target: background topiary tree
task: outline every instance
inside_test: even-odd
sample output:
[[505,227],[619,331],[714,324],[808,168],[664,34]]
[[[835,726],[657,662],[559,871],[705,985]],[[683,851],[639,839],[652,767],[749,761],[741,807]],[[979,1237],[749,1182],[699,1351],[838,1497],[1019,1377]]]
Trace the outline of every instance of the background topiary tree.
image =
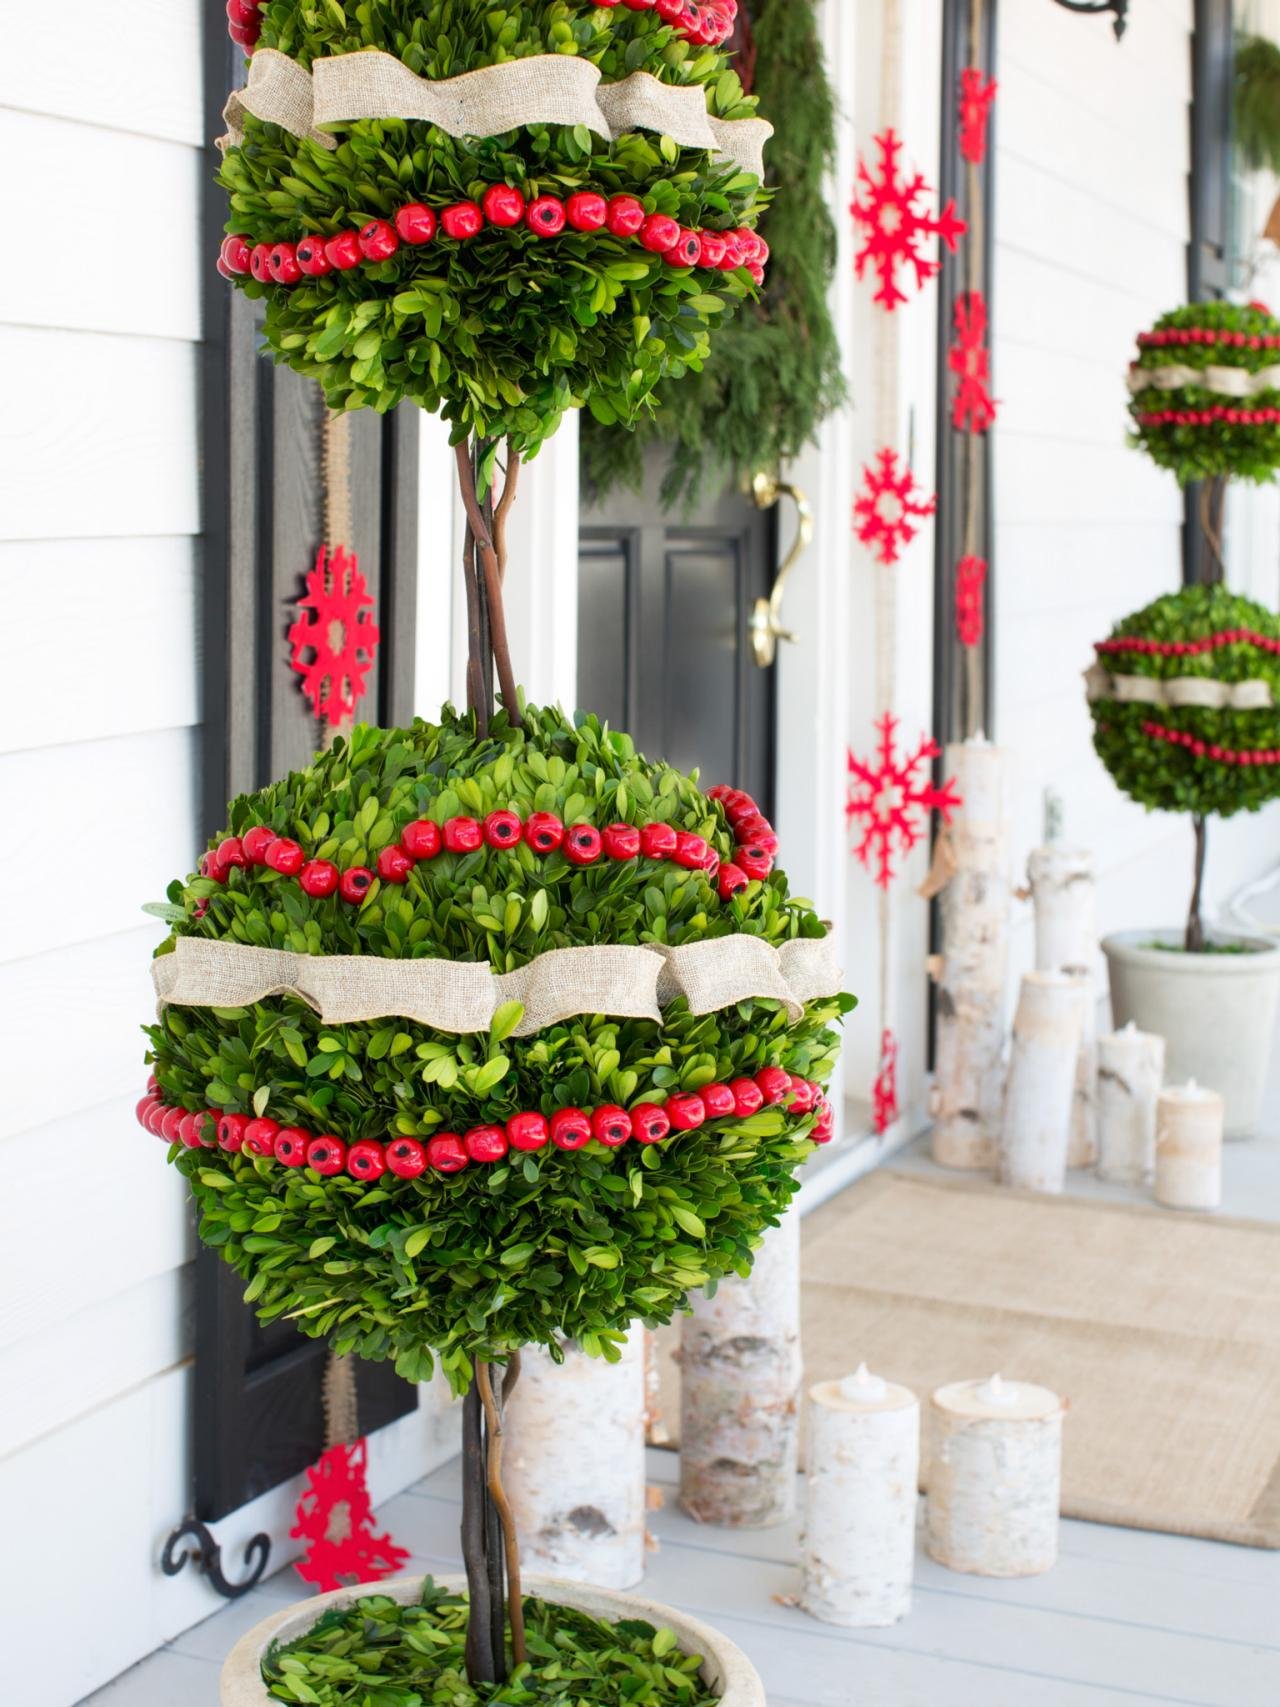
[[[1208,817],[1255,810],[1280,795],[1280,621],[1264,607],[1216,585],[1190,586],[1161,598],[1118,623],[1107,640],[1099,644],[1090,683],[1095,748],[1120,789],[1147,808],[1191,813],[1195,832],[1194,884],[1185,938],[1187,952],[1203,951],[1205,939],[1201,908]],[[1206,698],[1234,701],[1219,705],[1195,703]]]

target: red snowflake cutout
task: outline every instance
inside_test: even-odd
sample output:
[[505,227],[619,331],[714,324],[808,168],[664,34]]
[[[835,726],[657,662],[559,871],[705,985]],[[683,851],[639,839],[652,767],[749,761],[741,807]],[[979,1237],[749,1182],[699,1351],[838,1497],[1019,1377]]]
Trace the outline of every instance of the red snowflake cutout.
[[975,556],[964,556],[956,565],[954,602],[957,637],[963,646],[971,649],[981,644],[985,627],[985,583],[988,572],[988,565],[985,559]]
[[874,880],[886,889],[896,875],[892,862],[895,853],[905,855],[923,839],[929,815],[937,810],[949,824],[952,812],[962,804],[954,779],[948,779],[941,789],[934,787],[926,769],[924,776],[916,774],[941,753],[935,740],[923,736],[910,759],[895,756],[894,743],[899,720],[887,712],[875,723],[880,735],[875,762],[867,763],[848,751],[847,764],[851,779],[845,813],[851,829],[856,819],[863,822],[862,840],[854,850],[859,860],[871,870],[874,860]]
[[362,1438],[351,1446],[340,1444],[329,1449],[307,1472],[309,1486],[300,1499],[291,1536],[308,1544],[296,1568],[301,1577],[324,1593],[350,1584],[379,1581],[399,1570],[410,1559],[409,1551],[396,1545],[388,1535],[374,1535],[372,1507],[367,1485],[367,1441]]
[[357,556],[339,545],[332,552],[321,546],[313,569],[306,578],[306,594],[298,601],[299,617],[288,630],[292,668],[303,676],[302,691],[311,704],[314,715],[332,726],[349,722],[355,715],[356,705],[365,692],[368,672],[372,667],[381,635],[372,615],[373,601],[359,568]]
[[958,112],[958,145],[961,156],[970,163],[979,164],[985,159],[990,112],[998,89],[995,78],[987,78],[981,69],[971,67],[961,70]]
[[873,1124],[877,1135],[883,1135],[898,1118],[900,1113],[897,1088],[898,1043],[892,1030],[886,1028],[882,1033],[879,1068],[873,1087]]
[[975,291],[960,294],[956,300],[954,313],[955,341],[948,352],[948,367],[959,379],[951,410],[952,426],[958,431],[985,433],[996,420],[997,404],[990,392],[990,358],[987,346],[988,312],[983,294]]
[[874,300],[891,312],[908,298],[897,282],[900,269],[913,268],[917,290],[940,271],[940,261],[927,258],[921,251],[921,244],[936,235],[952,253],[967,228],[950,200],[936,217],[916,205],[929,188],[919,172],[905,179],[901,174],[899,158],[902,145],[891,128],[873,139],[879,154],[878,178],[861,159],[857,167],[858,187],[849,210],[865,239],[855,258],[855,275],[861,280],[869,262],[879,281]]
[[854,527],[858,539],[872,549],[882,564],[889,566],[897,562],[903,549],[915,538],[918,531],[913,522],[933,515],[936,509],[936,496],[922,497],[910,468],[904,466],[899,473],[896,453],[887,446],[878,453],[874,464],[863,467],[863,488],[854,505]]

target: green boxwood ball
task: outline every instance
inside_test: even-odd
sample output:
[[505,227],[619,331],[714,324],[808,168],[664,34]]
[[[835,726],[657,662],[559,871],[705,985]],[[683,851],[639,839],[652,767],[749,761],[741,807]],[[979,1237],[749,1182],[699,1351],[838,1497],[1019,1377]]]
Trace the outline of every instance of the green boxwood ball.
[[[1120,789],[1147,808],[1226,817],[1243,810],[1253,811],[1280,795],[1280,763],[1236,764],[1151,735],[1143,726],[1153,722],[1210,747],[1239,752],[1280,752],[1280,654],[1242,640],[1205,650],[1177,655],[1130,650],[1099,652],[1099,661],[1112,673],[1156,678],[1201,677],[1232,683],[1257,679],[1269,683],[1274,703],[1270,708],[1242,710],[1143,704],[1104,697],[1091,702],[1095,748]],[[1110,639],[1129,637],[1166,644],[1193,643],[1215,635],[1247,631],[1280,645],[1280,622],[1267,608],[1218,586],[1192,586],[1158,600],[1115,625]]]
[[[170,1151],[199,1204],[201,1236],[237,1270],[264,1321],[286,1316],[339,1350],[392,1359],[407,1377],[425,1378],[437,1359],[457,1389],[466,1386],[474,1357],[502,1359],[522,1345],[570,1339],[610,1357],[633,1319],[667,1322],[695,1288],[750,1267],[754,1245],[790,1204],[815,1118],[776,1106],[647,1145],[517,1154],[455,1174],[365,1182],[216,1149]],[[326,1026],[302,1000],[280,995],[239,1011],[167,1006],[149,1033],[153,1066],[166,1104],[258,1115],[349,1141],[460,1132],[525,1111],[655,1101],[772,1066],[825,1081],[837,1050],[836,1024],[854,1001],[840,995],[810,1002],[797,1024],[775,1000],[752,1000],[696,1017],[682,998],[665,1008],[662,1023],[588,1014],[517,1039],[518,1014],[499,1013],[493,1034],[449,1035],[399,1018]],[[726,903],[703,872],[643,859],[572,866],[562,853],[539,856],[525,845],[440,856],[416,865],[406,885],[374,884],[361,905],[306,896],[296,880],[261,866],[231,869],[225,884],[195,875],[169,891],[183,915],[173,932],[307,953],[486,961],[501,974],[551,949],[590,944],[690,943],[743,931],[775,945],[825,928],[777,870]],[[638,756],[629,738],[589,718],[530,708],[517,729],[499,712],[488,739],[477,742],[473,719],[446,708],[441,722],[394,731],[360,727],[311,766],[231,805],[228,835],[262,824],[344,869],[371,865],[411,820],[551,811],[567,824],[664,821],[707,837],[725,860],[735,844],[723,811],[686,775]]]

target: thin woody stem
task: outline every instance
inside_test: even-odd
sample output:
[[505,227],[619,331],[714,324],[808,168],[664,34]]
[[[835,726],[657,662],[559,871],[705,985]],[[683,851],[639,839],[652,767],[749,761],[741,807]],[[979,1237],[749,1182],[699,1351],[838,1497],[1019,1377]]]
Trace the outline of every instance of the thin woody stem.
[[455,447],[461,491],[470,532],[474,537],[479,566],[477,576],[487,598],[491,651],[496,664],[505,706],[512,724],[520,724],[518,698],[506,627],[498,558],[489,524],[479,502],[470,451],[464,443]]
[[504,585],[507,563],[506,525],[509,512],[517,494],[521,464],[520,457],[508,438],[506,468],[503,490],[494,514],[493,531],[493,541],[498,561],[499,579]]
[[508,1579],[508,1607],[513,1655],[518,1666],[527,1662],[527,1654],[522,1599],[521,1565],[516,1525],[501,1477],[504,1436],[503,1408],[519,1372],[518,1360],[514,1360],[503,1381],[501,1402],[495,1397],[488,1362],[476,1362],[476,1381],[485,1415],[488,1441],[488,1487],[491,1502],[497,1510],[501,1521]]
[[478,1391],[474,1384],[464,1399],[462,1436],[463,1450],[461,1543],[468,1584],[470,1606],[465,1649],[468,1679],[473,1683],[502,1681],[502,1654],[494,1652],[491,1625],[492,1608],[486,1546],[485,1499],[486,1490],[483,1435],[483,1412]]

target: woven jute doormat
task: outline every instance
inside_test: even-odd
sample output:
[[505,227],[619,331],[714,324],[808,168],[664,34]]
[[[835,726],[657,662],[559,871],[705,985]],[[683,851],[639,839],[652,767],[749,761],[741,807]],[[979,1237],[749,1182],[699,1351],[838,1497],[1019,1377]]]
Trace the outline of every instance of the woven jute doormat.
[[[992,1373],[1048,1385],[1067,1399],[1063,1508],[1068,1517],[1280,1548],[1280,1226],[1022,1193],[885,1171],[866,1178],[806,1219],[803,1244],[805,1384],[843,1375],[860,1361],[925,1395],[942,1383]],[[665,1414],[676,1433],[680,1408],[667,1367]]]

